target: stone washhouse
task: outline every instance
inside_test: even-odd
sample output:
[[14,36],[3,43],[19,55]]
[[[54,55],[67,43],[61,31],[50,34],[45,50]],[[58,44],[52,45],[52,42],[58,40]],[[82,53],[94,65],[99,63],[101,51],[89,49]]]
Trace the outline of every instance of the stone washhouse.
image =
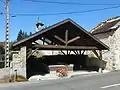
[[[68,56],[69,55],[73,54],[71,52],[75,53],[76,57],[78,55],[85,55],[84,52],[87,51],[93,51],[93,52],[97,57],[98,59],[102,61],[102,50],[107,50],[110,48],[102,42],[91,34],[91,33],[87,31],[75,22],[73,20],[69,19],[66,19],[64,20],[53,25],[43,29],[31,35],[31,36],[19,41],[14,43],[12,46],[12,47],[14,51],[13,57],[13,61],[11,62],[11,66],[13,69],[13,73],[16,68],[18,74],[27,77],[28,75],[27,71],[28,73],[30,70],[31,69],[27,67],[28,63],[27,62],[29,58],[34,52],[35,51],[40,50],[59,51],[63,52],[66,51]],[[35,66],[30,66],[32,67],[36,66],[34,65]],[[81,61],[80,59],[79,61]],[[98,51],[100,52],[97,52]]]

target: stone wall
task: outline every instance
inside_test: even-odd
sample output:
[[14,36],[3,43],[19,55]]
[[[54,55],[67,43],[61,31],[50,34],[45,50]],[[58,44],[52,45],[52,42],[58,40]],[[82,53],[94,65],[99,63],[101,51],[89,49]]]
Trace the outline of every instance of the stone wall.
[[[25,78],[26,76],[26,47],[21,47],[20,51],[14,52],[12,56],[11,68],[11,72],[10,70],[11,75],[12,75],[16,74],[15,70],[17,70],[17,74],[20,75],[24,76]],[[49,50],[45,50],[43,51],[42,49],[43,55],[55,55],[59,52],[58,51],[54,51],[52,52],[51,50],[47,51]],[[41,51],[40,50],[40,52],[41,52]]]
[[17,74],[20,75],[24,76],[25,78],[26,76],[26,47],[22,47],[21,50],[16,53],[14,53],[12,59],[13,59],[11,63],[11,75],[16,73],[15,70],[17,70]]
[[[111,70],[115,69],[116,70],[120,70],[120,28],[119,28],[115,31],[114,32],[114,33],[110,35],[111,34],[105,33],[94,35],[104,43],[109,46],[109,51],[103,51],[103,60],[107,61],[107,65],[106,68]],[[101,37],[103,36],[107,38],[105,38]]]

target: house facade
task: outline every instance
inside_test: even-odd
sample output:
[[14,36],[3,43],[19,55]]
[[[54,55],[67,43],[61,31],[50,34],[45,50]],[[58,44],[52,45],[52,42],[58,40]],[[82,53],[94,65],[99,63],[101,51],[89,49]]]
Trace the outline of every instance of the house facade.
[[93,33],[91,34],[93,35],[99,39],[108,46],[109,46],[109,50],[105,51],[103,51],[103,60],[107,61],[106,69],[113,70],[120,70],[120,17],[118,16],[119,17],[115,17],[102,22],[102,23],[99,24],[89,32]]

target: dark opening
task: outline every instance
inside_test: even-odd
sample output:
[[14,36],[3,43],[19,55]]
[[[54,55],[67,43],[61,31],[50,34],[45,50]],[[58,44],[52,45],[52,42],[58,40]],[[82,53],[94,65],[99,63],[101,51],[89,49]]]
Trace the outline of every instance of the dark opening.
[[48,65],[41,62],[40,63],[40,59],[39,61],[35,56],[31,56],[27,61],[26,68],[27,66],[27,79],[32,76],[35,75],[44,75],[50,72],[49,71]]
[[74,71],[81,70],[98,70],[99,68],[100,67],[105,68],[105,61],[99,60],[96,58],[88,58],[88,56],[86,55],[53,55],[49,56],[44,56],[40,58],[36,58],[35,56],[31,56],[27,61],[27,78],[28,78],[34,75],[44,75],[50,72],[50,70],[48,66],[51,65],[66,65],[73,64],[73,69]]

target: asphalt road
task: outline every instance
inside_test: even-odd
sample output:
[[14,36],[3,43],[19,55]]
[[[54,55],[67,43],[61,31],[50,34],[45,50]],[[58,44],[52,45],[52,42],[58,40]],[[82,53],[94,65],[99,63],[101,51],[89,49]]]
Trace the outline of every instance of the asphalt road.
[[105,74],[94,75],[90,76],[92,75],[86,76],[78,76],[67,79],[55,80],[45,81],[29,82],[19,83],[3,84],[0,85],[0,90],[120,90],[120,71],[116,71],[118,72],[112,72]]

